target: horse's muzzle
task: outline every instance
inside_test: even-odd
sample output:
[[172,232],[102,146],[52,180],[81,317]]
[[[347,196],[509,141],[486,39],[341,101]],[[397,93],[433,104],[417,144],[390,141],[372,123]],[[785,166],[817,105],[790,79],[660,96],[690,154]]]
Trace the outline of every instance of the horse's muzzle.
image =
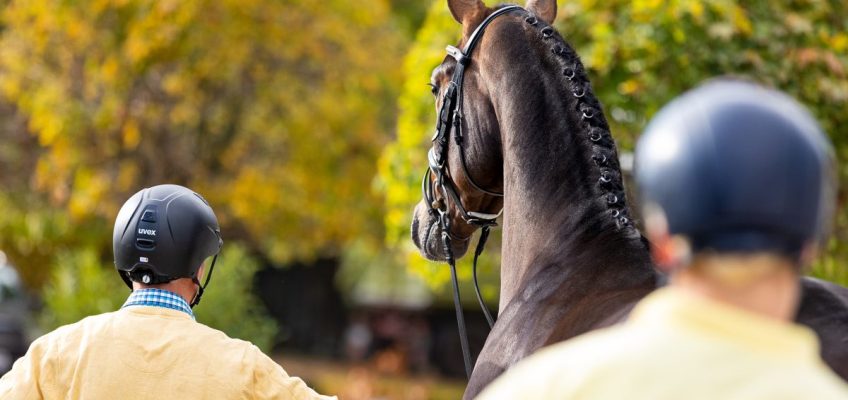
[[[441,226],[438,222],[438,217],[430,211],[429,205],[423,200],[416,205],[414,210],[411,228],[411,234],[413,242],[419,250],[422,256],[430,260],[444,262],[448,260],[445,251],[442,239],[442,231]],[[451,246],[455,259],[460,258],[468,251],[469,240],[451,240]]]

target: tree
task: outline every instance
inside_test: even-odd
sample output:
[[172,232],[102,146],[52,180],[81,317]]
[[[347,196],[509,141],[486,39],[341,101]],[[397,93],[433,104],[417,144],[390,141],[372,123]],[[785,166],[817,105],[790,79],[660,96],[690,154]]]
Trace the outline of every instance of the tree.
[[[250,251],[276,263],[336,253],[352,238],[382,236],[381,200],[371,187],[376,159],[394,126],[394,110],[384,104],[393,102],[400,77],[393,63],[400,58],[404,38],[395,24],[387,1],[373,1],[366,7],[352,2],[196,0],[172,1],[76,1],[10,1],[3,11],[0,38],[0,90],[11,122],[2,126],[4,149],[0,154],[4,189],[0,195],[0,245],[21,268],[26,281],[37,289],[48,278],[48,266],[63,249],[73,250],[87,243],[106,264],[111,259],[110,228],[120,204],[139,188],[160,183],[184,184],[204,194],[219,214],[226,241],[236,238],[249,243]],[[36,233],[40,224],[50,227],[51,235]]]

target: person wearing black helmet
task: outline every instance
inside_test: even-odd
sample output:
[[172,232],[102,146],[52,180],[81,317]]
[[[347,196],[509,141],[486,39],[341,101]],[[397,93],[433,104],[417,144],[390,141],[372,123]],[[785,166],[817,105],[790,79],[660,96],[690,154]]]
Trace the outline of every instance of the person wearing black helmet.
[[[62,327],[36,340],[27,352],[0,381],[0,399],[333,399],[313,392],[301,379],[289,376],[284,369],[249,342],[229,338],[223,333],[195,321],[192,308],[198,304],[212,274],[222,241],[217,219],[212,209],[203,197],[189,189],[178,185],[160,185],[139,191],[124,204],[117,216],[113,234],[113,247],[116,270],[133,292],[119,311],[88,317],[77,323]],[[204,263],[210,256],[212,260],[207,273]]]
[[800,299],[800,275],[825,239],[834,210],[835,190],[834,161],[829,142],[809,113],[783,93],[742,81],[724,79],[709,82],[669,103],[654,117],[636,147],[636,176],[646,229],[658,267],[669,273],[669,284],[639,302],[623,325],[589,333],[543,350],[516,365],[483,392],[480,399],[544,398],[549,399],[775,399],[848,399],[848,387],[821,361],[815,332],[792,321]]

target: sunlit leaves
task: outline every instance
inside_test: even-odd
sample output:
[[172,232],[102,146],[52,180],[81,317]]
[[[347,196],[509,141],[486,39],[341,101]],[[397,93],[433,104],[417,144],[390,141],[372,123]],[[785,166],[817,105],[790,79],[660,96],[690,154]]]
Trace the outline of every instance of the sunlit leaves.
[[[220,215],[226,240],[242,239],[275,262],[335,254],[351,239],[382,237],[381,198],[371,189],[377,156],[393,130],[395,118],[394,100],[400,81],[399,62],[405,37],[400,34],[386,1],[372,1],[366,5],[345,1],[316,1],[172,0],[77,1],[39,0],[10,2],[3,11],[0,38],[0,93],[27,122],[26,128],[37,140],[38,148],[27,148],[37,160],[18,173],[29,174],[31,187],[19,187],[14,190],[32,190],[47,202],[37,205],[55,207],[79,225],[96,218],[110,224],[122,201],[141,187],[163,183],[185,184],[203,193]],[[98,247],[108,249],[109,231],[102,231]]]

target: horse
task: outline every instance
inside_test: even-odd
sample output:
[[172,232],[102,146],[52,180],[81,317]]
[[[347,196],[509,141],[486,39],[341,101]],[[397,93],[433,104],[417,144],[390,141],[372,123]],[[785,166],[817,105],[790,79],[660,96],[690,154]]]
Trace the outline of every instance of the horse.
[[[617,150],[600,102],[595,96],[587,74],[576,52],[551,25],[556,17],[556,0],[528,0],[523,9],[514,6],[486,7],[481,0],[447,0],[452,15],[462,26],[462,40],[432,72],[431,82],[438,112],[437,132],[429,155],[430,167],[422,182],[425,196],[415,207],[412,220],[412,240],[426,259],[451,262],[468,251],[471,235],[482,226],[487,229],[502,212],[502,260],[498,316],[471,373],[464,397],[469,400],[512,365],[542,347],[594,330],[623,322],[637,301],[666,282],[651,261],[649,245],[633,222],[625,195]],[[842,378],[848,380],[848,288],[812,278],[802,278],[802,296],[796,320],[816,330],[825,362]]]

